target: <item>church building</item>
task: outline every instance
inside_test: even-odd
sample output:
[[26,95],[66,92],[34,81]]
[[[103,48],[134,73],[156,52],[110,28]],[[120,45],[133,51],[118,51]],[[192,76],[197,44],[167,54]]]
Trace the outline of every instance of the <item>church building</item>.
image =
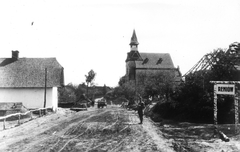
[[138,42],[135,30],[134,29],[129,46],[130,44],[130,52],[128,52],[126,62],[126,76],[128,80],[134,80],[138,84],[140,79],[140,75],[143,74],[147,74],[167,73],[173,75],[175,83],[180,83],[181,81],[181,73],[179,69],[180,68],[175,68],[173,62],[169,53],[143,53],[138,51],[138,48],[139,42]]

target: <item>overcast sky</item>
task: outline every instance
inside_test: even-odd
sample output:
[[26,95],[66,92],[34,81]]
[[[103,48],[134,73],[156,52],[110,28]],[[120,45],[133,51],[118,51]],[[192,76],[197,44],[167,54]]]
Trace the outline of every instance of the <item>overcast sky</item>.
[[119,80],[125,73],[125,60],[130,49],[129,45],[133,30],[134,28],[139,42],[139,52],[162,53],[170,53],[175,67],[179,66],[182,74],[186,73],[204,55],[211,52],[217,48],[226,48],[233,42],[240,42],[240,0],[197,0],[174,0],[121,0],[117,1],[109,0],[85,0],[87,1],[75,0],[9,0],[0,2],[0,58],[7,57],[11,57],[11,50],[19,50],[19,57],[35,57],[39,58],[46,57],[56,57],[59,63],[64,67],[65,73],[65,85],[71,82],[74,84],[85,82],[85,76],[92,68],[97,74],[94,82],[99,85],[117,86]]

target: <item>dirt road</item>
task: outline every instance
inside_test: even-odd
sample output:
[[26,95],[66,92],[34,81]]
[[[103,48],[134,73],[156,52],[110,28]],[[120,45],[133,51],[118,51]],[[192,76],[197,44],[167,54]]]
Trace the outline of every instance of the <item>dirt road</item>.
[[[67,109],[61,109],[56,113],[55,113],[29,121],[11,129],[8,125],[7,130],[0,130],[0,152],[65,152],[69,151],[78,152],[150,152],[170,152],[174,151],[181,152],[213,152],[217,151],[226,152],[235,152],[240,151],[240,135],[230,136],[230,142],[225,142],[218,138],[211,138],[212,134],[211,125],[184,123],[171,123],[167,124],[167,122],[158,124],[145,117],[142,125],[138,124],[139,120],[136,112],[127,110],[116,106],[108,106],[108,108],[99,109],[95,108],[91,108],[86,111],[74,112]],[[227,130],[231,131],[232,130],[231,126],[219,128],[227,134]],[[11,122],[13,124],[17,123]]]
[[159,151],[165,152],[169,151],[173,151],[171,140],[168,140],[162,137],[161,132],[145,117],[143,125],[138,125],[139,121],[135,112],[126,110],[118,107],[110,107],[102,109],[91,108],[87,111],[82,111],[77,113],[64,110],[60,110],[58,113],[45,116],[28,122],[16,127],[2,131],[0,131],[0,145],[1,143],[0,151],[27,152],[37,151],[40,152],[60,152],[71,151],[96,152],[109,151],[113,152],[141,151]]

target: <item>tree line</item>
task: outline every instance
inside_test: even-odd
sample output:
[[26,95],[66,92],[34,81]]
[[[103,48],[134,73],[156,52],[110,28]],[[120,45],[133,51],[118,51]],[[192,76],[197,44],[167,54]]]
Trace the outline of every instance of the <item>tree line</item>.
[[80,102],[80,103],[84,100],[86,101],[93,102],[95,98],[103,97],[107,92],[109,89],[110,88],[105,85],[101,87],[95,85],[94,80],[96,76],[96,72],[95,72],[92,70],[90,70],[86,76],[85,74],[85,82],[82,83],[77,85],[70,83],[65,86],[58,89],[58,93],[59,103],[62,105],[67,104],[71,106],[75,104],[76,102]]
[[[94,84],[93,82],[96,74],[92,69],[86,76],[86,82],[78,85],[69,84],[65,87],[59,90],[59,102],[75,102],[79,100],[82,95],[86,95],[90,100],[94,100],[97,97],[104,96],[108,101],[110,100],[116,104],[121,104],[121,102],[129,102],[129,104],[135,104],[136,98],[136,92],[142,97],[146,103],[157,102],[157,103],[153,111],[158,114],[163,118],[168,119],[174,119],[180,121],[198,122],[207,123],[213,123],[213,85],[209,81],[240,81],[240,43],[237,42],[230,44],[228,48],[219,48],[214,50],[206,55],[206,60],[207,66],[199,65],[206,68],[201,68],[196,71],[188,73],[184,78],[186,78],[180,83],[174,83],[174,74],[167,72],[152,74],[143,74],[139,75],[139,84],[136,86],[134,81],[128,81],[127,77],[123,76],[119,79],[118,86],[112,89],[109,89],[105,86],[94,90]],[[225,95],[218,95],[218,123],[234,123],[234,105],[233,96]],[[237,85],[238,89],[240,86]]]

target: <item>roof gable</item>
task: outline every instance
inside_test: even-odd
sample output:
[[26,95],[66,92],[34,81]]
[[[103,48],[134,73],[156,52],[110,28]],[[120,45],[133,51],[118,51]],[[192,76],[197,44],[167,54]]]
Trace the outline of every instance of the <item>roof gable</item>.
[[0,58],[0,87],[44,87],[45,83],[45,68],[47,68],[47,87],[55,87],[59,86],[63,84],[63,67],[57,62],[56,58],[18,58],[17,60],[13,60],[10,58]]

